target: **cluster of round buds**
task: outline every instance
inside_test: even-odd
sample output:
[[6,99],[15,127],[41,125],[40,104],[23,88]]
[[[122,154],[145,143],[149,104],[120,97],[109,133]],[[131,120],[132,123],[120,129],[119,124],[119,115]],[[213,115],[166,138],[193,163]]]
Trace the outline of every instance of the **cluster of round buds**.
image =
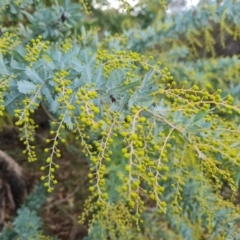
[[36,161],[37,159],[35,151],[35,146],[34,146],[31,144],[34,140],[35,129],[38,127],[30,117],[30,113],[33,113],[33,110],[30,110],[29,107],[26,107],[26,108],[22,110],[20,109],[15,109],[14,112],[14,116],[19,119],[15,124],[18,126],[21,133],[21,135],[20,139],[26,147],[26,148],[23,152],[23,153],[28,155],[28,160],[29,162]]
[[3,115],[3,112],[5,108],[4,107],[4,100],[2,98],[2,94],[0,91],[0,117],[4,116]]
[[[112,132],[112,126],[115,124],[108,119],[108,116],[104,116],[103,120],[95,122],[93,118],[94,114],[98,114],[99,112],[98,108],[90,103],[90,104],[86,105],[85,109],[80,109],[83,111],[80,115],[80,126],[77,132],[81,135],[82,143],[84,146],[84,152],[90,156],[91,164],[90,172],[88,176],[90,185],[89,190],[90,192],[94,192],[99,198],[97,205],[100,206],[102,202],[106,200],[108,196],[105,192],[105,181],[104,176],[107,170],[107,166],[105,163],[109,162],[111,158],[112,152],[110,149],[110,146],[113,142],[113,136],[117,136]],[[102,130],[99,134],[103,137],[101,139],[93,141],[93,144],[87,144],[84,137],[81,132],[81,130],[90,125],[88,124],[92,122],[93,130],[95,131]],[[103,124],[107,123],[106,129],[105,127],[103,131]],[[93,112],[95,109],[95,113],[91,116],[91,111]]]
[[41,167],[40,170],[44,171],[47,169],[49,174],[41,176],[41,180],[45,181],[44,182],[44,186],[48,188],[48,192],[52,192],[53,190],[52,184],[56,184],[58,183],[54,175],[55,172],[59,167],[60,166],[53,161],[54,156],[58,158],[62,157],[61,156],[60,149],[58,149],[58,147],[59,141],[63,143],[65,142],[65,139],[61,137],[60,133],[61,131],[61,129],[65,129],[65,126],[63,125],[63,121],[57,123],[56,122],[52,122],[52,125],[54,129],[57,125],[57,129],[56,130],[52,130],[50,131],[50,135],[54,135],[55,136],[51,139],[46,139],[46,143],[52,143],[52,146],[44,149],[45,154],[46,153],[50,152],[49,157],[46,158],[46,165]]
[[84,222],[88,219],[90,214],[96,210],[97,210],[98,206],[95,204],[93,204],[93,202],[95,203],[95,197],[94,195],[90,195],[85,201],[84,204],[84,208],[82,213],[79,217],[78,223],[80,224],[84,224]]
[[98,122],[94,120],[96,115],[100,114],[100,110],[98,106],[94,103],[94,99],[98,97],[98,93],[97,92],[94,88],[95,88],[95,84],[91,84],[85,84],[85,86],[80,88],[78,92],[76,94],[77,99],[75,103],[79,106],[79,109],[80,113],[75,122],[76,124],[76,130],[74,131],[78,132],[83,138],[83,136],[81,133],[84,128],[91,126],[93,130],[98,130],[100,129],[102,125],[102,121]]
[[0,53],[1,51],[3,55],[7,54],[10,50],[14,49],[20,42],[16,34],[10,33],[8,32],[4,34],[2,38],[0,38]]
[[[65,113],[71,116],[77,111],[76,106],[79,105],[79,109],[81,112],[79,117],[75,117],[73,118],[75,122],[74,125],[75,128],[74,133],[78,132],[83,141],[86,136],[82,132],[86,126],[91,126],[94,122],[94,115],[100,112],[99,108],[96,107],[91,100],[97,97],[97,93],[95,90],[91,89],[92,85],[86,84],[85,88],[81,88],[78,93],[75,93],[76,98],[71,97],[73,96],[73,92],[70,86],[71,80],[65,78],[70,74],[66,71],[62,70],[59,72],[55,73],[54,79],[53,79],[56,84],[55,91],[61,93],[59,96],[58,101],[60,105],[60,108],[64,109]],[[54,176],[54,173],[59,166],[53,162],[53,157],[56,156],[57,158],[61,157],[60,151],[57,146],[60,141],[65,143],[65,139],[61,137],[60,133],[61,129],[65,128],[63,124],[65,115],[63,112],[59,117],[59,122],[57,123],[53,122],[52,125],[58,124],[57,130],[51,130],[49,134],[54,135],[54,138],[45,140],[48,143],[53,142],[53,146],[44,150],[46,152],[50,152],[50,156],[46,160],[47,165],[41,167],[41,171],[42,170],[48,169],[48,175],[40,177],[42,180],[47,181],[43,184],[48,188],[49,193],[53,190],[52,183],[56,185],[57,181]],[[72,104],[73,98],[75,102],[75,105]]]
[[59,165],[57,164],[53,164],[55,163],[51,162],[51,158],[50,157],[46,159],[46,163],[48,163],[48,165],[44,166],[41,167],[40,170],[43,171],[47,168],[49,168],[49,172],[48,175],[44,176],[44,175],[40,178],[43,182],[44,180],[44,186],[48,188],[48,192],[52,192],[54,188],[52,187],[52,183],[55,184],[59,183],[58,182],[55,178],[54,173],[59,167]]
[[16,6],[20,6],[20,4],[24,1],[22,0],[14,0],[13,2]]
[[[233,101],[233,97],[229,95],[225,98],[221,97],[222,90],[217,88],[217,91],[213,93],[206,91],[211,87],[208,83],[205,89],[200,90],[198,86],[194,85],[188,89],[184,89],[184,87],[187,83],[185,80],[183,83],[183,87],[180,89],[165,86],[163,89],[161,85],[158,90],[154,95],[159,95],[157,94],[164,95],[165,103],[171,105],[171,112],[181,111],[185,117],[191,118],[193,114],[197,114],[200,110],[204,112],[208,112],[213,104],[221,113],[225,113],[232,114],[233,111],[239,111],[231,105]],[[209,118],[208,123],[212,120]]]
[[[5,108],[4,105],[3,93],[7,91],[7,87],[9,82],[9,78],[8,77],[3,75],[1,80],[0,89],[0,117],[3,116],[3,112]],[[12,76],[11,76],[12,78],[14,77]]]
[[56,72],[53,80],[56,84],[55,86],[55,90],[57,93],[61,93],[61,94],[58,99],[58,103],[68,108],[68,110],[73,110],[74,106],[69,103],[69,100],[72,95],[73,91],[71,88],[68,88],[71,83],[71,80],[66,78],[69,74],[67,71],[63,70],[59,71],[61,72]]
[[[96,66],[103,65],[104,69],[104,73],[105,77],[109,77],[111,73],[114,69],[120,69],[122,68],[127,70],[124,80],[123,84],[126,86],[131,83],[136,76],[136,70],[140,68],[145,71],[154,70],[155,74],[151,77],[154,79],[161,78],[163,83],[167,80],[171,81],[171,85],[177,85],[173,81],[173,77],[166,67],[162,71],[160,68],[161,62],[156,62],[158,63],[154,65],[150,63],[153,61],[153,56],[149,56],[147,59],[145,56],[135,52],[127,52],[123,50],[117,51],[113,48],[110,52],[104,49],[99,49],[97,53],[97,59]],[[128,92],[133,93],[131,88]]]
[[65,39],[62,43],[61,46],[61,48],[62,48],[64,53],[67,53],[71,48],[72,50],[72,39],[70,38]]
[[[54,79],[53,79],[56,84],[55,91],[60,93],[58,100],[61,109],[64,109],[64,113],[60,114],[58,123],[52,122],[53,127],[58,124],[58,127],[55,131],[51,129],[50,134],[55,136],[54,138],[45,140],[48,143],[52,142],[52,147],[48,148],[45,148],[44,152],[50,152],[50,156],[46,160],[47,165],[41,167],[41,170],[45,170],[48,169],[48,175],[40,177],[45,181],[44,185],[47,187],[49,192],[53,191],[52,183],[56,185],[57,181],[54,176],[54,173],[59,166],[53,162],[53,158],[54,156],[58,158],[61,157],[60,151],[57,146],[59,142],[65,142],[65,139],[61,137],[60,131],[66,127],[63,125],[64,121],[65,113],[71,116],[73,116],[78,105],[81,112],[80,116],[72,118],[75,120],[74,126],[75,128],[74,133],[78,132],[81,138],[84,139],[86,134],[81,135],[84,127],[92,125],[94,121],[94,115],[99,113],[100,110],[93,104],[90,100],[97,97],[97,92],[91,89],[92,85],[86,84],[85,88],[81,88],[78,93],[75,93],[76,98],[71,97],[73,96],[73,92],[70,86],[71,80],[65,78],[70,74],[66,71],[62,70],[59,72],[55,73]],[[75,102],[75,105],[73,105],[73,98]]]
[[[159,180],[165,181],[167,180],[168,166],[163,164],[168,163],[167,152],[166,148],[171,148],[171,143],[161,144],[161,139],[165,136],[161,132],[160,139],[154,137],[151,130],[153,122],[140,114],[145,109],[138,106],[131,106],[131,115],[126,116],[122,125],[120,133],[124,140],[127,146],[122,148],[122,155],[128,160],[128,164],[126,165],[125,169],[129,176],[126,180],[126,184],[121,188],[125,192],[129,191],[129,206],[132,208],[138,207],[140,212],[141,207],[140,191],[147,193],[147,190],[142,189],[141,182],[145,182],[149,185],[151,190],[148,191],[149,198],[157,202],[158,209],[162,212],[166,212],[166,203],[161,200],[161,196],[164,190],[164,187],[159,185]],[[155,157],[160,154],[161,161]],[[163,144],[165,146],[162,151],[161,147]],[[139,180],[132,180],[137,179]]]
[[44,42],[40,40],[42,40],[42,36],[40,34],[37,39],[33,39],[31,40],[32,46],[28,45],[26,45],[26,49],[27,53],[25,57],[25,60],[30,63],[30,67],[32,66],[33,62],[36,62],[39,58],[41,52],[46,52],[50,44],[50,42],[48,41]]
[[87,14],[91,14],[92,12],[91,7],[88,2],[89,1],[83,0],[78,1],[81,3],[82,3],[83,6]]
[[[54,88],[57,93],[59,93],[58,96],[57,102],[60,104],[59,109],[63,109],[65,112],[65,114],[60,114],[59,119],[61,122],[66,114],[70,116],[73,116],[76,109],[76,106],[74,106],[73,102],[75,98],[74,99],[75,94],[73,91],[72,87],[70,85],[72,81],[71,80],[66,78],[69,74],[67,71],[63,70],[59,71],[61,72],[56,72],[53,80],[56,84]],[[75,103],[77,103],[76,100]]]

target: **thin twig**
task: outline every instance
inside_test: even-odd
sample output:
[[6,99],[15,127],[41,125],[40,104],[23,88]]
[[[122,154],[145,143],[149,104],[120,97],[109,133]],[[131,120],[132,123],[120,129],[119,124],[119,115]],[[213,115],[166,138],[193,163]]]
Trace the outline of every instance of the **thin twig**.
[[58,120],[54,118],[49,112],[46,108],[43,103],[41,103],[41,107],[42,107],[44,111],[51,120],[56,122]]
[[53,206],[58,205],[66,201],[70,198],[79,190],[80,186],[77,186],[72,193],[71,193],[64,198],[56,201],[46,206],[45,209],[49,210],[49,208],[50,210]]

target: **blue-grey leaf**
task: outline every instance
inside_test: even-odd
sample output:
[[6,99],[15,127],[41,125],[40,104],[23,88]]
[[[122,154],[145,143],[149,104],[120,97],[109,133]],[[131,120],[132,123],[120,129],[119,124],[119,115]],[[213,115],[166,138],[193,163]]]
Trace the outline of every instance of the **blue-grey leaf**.
[[59,103],[55,100],[51,103],[50,111],[53,111],[51,112],[56,113],[59,107]]
[[32,92],[30,91],[36,91],[36,85],[33,83],[29,81],[25,80],[20,80],[22,81],[18,81],[17,86],[18,84],[18,89],[20,93],[28,94]]
[[64,64],[68,63],[70,60],[71,59],[76,55],[79,53],[79,47],[75,46],[70,50],[63,56],[62,60]]
[[42,84],[43,82],[43,81],[39,75],[35,70],[30,68],[31,67],[27,67],[25,72],[29,79],[36,83],[38,83]]
[[4,103],[5,108],[6,107],[15,101],[21,94],[18,92],[11,92],[10,96],[9,94]]
[[53,98],[49,89],[45,84],[41,89],[41,93],[45,96],[49,104],[51,104],[53,102]]
[[0,53],[0,73],[3,75],[7,75],[8,73],[8,71],[3,60],[1,52]]

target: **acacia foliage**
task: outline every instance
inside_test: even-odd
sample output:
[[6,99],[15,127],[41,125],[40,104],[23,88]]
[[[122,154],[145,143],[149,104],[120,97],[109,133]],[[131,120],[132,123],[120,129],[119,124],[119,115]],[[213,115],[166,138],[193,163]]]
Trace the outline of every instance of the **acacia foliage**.
[[[209,61],[221,61],[217,59],[205,59],[201,62],[195,62],[192,57],[187,58],[191,48],[187,45],[182,56],[183,46],[179,43],[177,50],[174,46],[181,41],[178,29],[170,28],[175,37],[166,31],[160,31],[151,35],[157,38],[160,45],[170,51],[157,56],[151,53],[156,40],[147,38],[149,31],[132,29],[120,35],[113,36],[108,32],[104,38],[99,40],[94,29],[87,31],[82,27],[78,36],[81,20],[74,17],[81,5],[74,5],[69,1],[48,6],[38,1],[24,1],[6,3],[7,14],[2,17],[1,22],[4,26],[0,42],[1,49],[0,72],[1,76],[0,89],[1,116],[7,113],[14,115],[20,134],[20,138],[26,146],[25,152],[30,162],[37,160],[34,143],[34,136],[37,126],[33,120],[34,112],[42,105],[48,112],[51,122],[51,129],[44,151],[49,154],[41,169],[43,173],[41,178],[50,193],[57,182],[54,174],[59,167],[57,159],[62,156],[58,144],[66,142],[66,133],[74,136],[76,142],[90,160],[89,183],[90,197],[86,201],[85,209],[80,219],[81,224],[90,216],[89,239],[108,239],[144,239],[155,238],[175,239],[178,233],[180,239],[219,239],[239,234],[236,224],[239,208],[233,204],[237,190],[239,175],[237,170],[240,164],[239,145],[239,119],[240,109],[226,89],[220,90],[221,84],[203,82],[200,87],[192,81],[194,75],[190,74],[187,82],[181,71],[187,71],[186,61],[191,61],[193,72],[199,70],[194,66],[201,65],[204,73]],[[224,183],[231,190],[231,197],[223,198],[221,194]],[[183,58],[180,64],[176,61],[169,62],[174,56]],[[179,24],[178,17],[173,17],[172,24]],[[136,41],[142,40],[140,49]],[[43,12],[48,12],[47,17],[43,18]],[[7,23],[12,23],[12,32]],[[159,29],[163,25],[154,23]],[[233,57],[228,61],[239,61]],[[173,39],[172,43],[163,37]],[[133,31],[138,35],[130,35]]]
[[34,239],[43,240],[52,240],[52,238],[43,235],[41,229],[43,224],[40,217],[38,215],[41,206],[46,202],[47,194],[46,190],[43,185],[37,185],[34,190],[27,198],[24,204],[18,209],[17,214],[13,221],[12,226],[6,226],[4,227],[0,237],[1,240],[7,240],[11,239],[15,240],[24,239],[30,240]]

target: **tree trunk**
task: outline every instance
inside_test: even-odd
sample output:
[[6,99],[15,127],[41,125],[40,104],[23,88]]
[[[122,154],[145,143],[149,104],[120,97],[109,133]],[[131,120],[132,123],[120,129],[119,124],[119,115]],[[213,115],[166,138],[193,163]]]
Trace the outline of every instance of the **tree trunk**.
[[23,201],[25,198],[27,194],[27,192],[25,180],[22,173],[21,167],[7,154],[0,150],[0,232],[5,222],[5,216],[10,214],[11,213],[15,212],[15,211]]

